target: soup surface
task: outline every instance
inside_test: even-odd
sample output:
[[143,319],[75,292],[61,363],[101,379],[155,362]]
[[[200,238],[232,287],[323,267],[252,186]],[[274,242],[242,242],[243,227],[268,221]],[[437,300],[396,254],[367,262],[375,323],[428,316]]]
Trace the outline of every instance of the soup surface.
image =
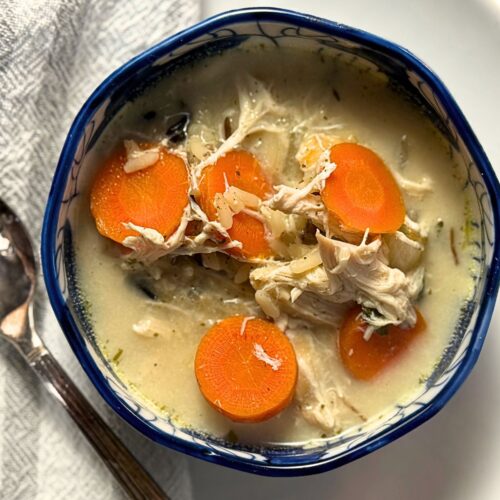
[[[152,188],[147,184],[127,195],[131,206],[113,210],[119,233],[95,222],[105,210],[106,190],[89,183],[80,199],[75,244],[79,283],[100,348],[124,383],[155,411],[167,415],[179,425],[246,443],[285,443],[325,438],[383,415],[396,405],[412,398],[432,372],[450,341],[461,310],[473,291],[470,204],[464,195],[461,170],[450,156],[444,140],[418,108],[389,88],[385,76],[337,57],[285,48],[242,46],[178,69],[125,107],[108,126],[92,153],[91,164],[97,176],[109,158],[121,150],[120,179],[146,172],[167,161],[167,186],[183,184],[171,172],[187,164],[186,193],[179,187],[156,204],[153,194],[146,218],[164,211],[174,214],[179,200],[180,216],[173,229],[149,231],[132,218]],[[199,386],[194,365],[201,339],[223,319],[238,315],[274,322],[292,343],[298,369],[289,404],[270,419],[248,423],[229,418],[216,401],[208,401]],[[224,170],[224,187],[213,195],[210,174],[234,161],[244,170],[252,162],[249,188],[231,189],[237,182]],[[282,367],[264,347],[259,358],[270,377]],[[359,159],[360,175],[350,180],[354,169],[350,153]],[[259,189],[253,187],[260,172],[264,174]],[[352,215],[359,209],[364,227]],[[349,327],[345,320],[354,311],[354,321]],[[389,229],[391,219],[398,220],[396,229]],[[368,224],[382,224],[371,232]],[[344,192],[334,191],[344,181]]]

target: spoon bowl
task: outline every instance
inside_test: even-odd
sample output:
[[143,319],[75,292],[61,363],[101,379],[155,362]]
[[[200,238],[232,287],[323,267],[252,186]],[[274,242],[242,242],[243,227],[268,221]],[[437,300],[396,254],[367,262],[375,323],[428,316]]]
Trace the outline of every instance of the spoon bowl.
[[32,299],[34,294],[36,282],[36,267],[33,249],[27,230],[17,216],[6,203],[0,199],[0,330],[1,334],[19,347],[24,354],[30,355],[30,342],[33,342],[33,347],[39,347],[39,343],[32,338],[29,326],[32,309]]
[[36,263],[32,244],[26,228],[11,208],[0,199],[0,334],[14,346],[38,375],[45,386],[61,403],[83,432],[130,498],[139,499],[147,498],[164,499],[168,498],[165,494],[119,440],[76,387],[68,376],[46,348],[35,329],[33,314],[33,299],[36,283]]

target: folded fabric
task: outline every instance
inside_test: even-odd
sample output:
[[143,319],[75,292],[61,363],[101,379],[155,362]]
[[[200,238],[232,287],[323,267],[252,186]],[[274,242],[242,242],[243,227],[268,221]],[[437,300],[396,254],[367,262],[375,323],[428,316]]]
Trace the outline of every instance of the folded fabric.
[[[200,15],[200,2],[196,0],[30,0],[0,0],[0,196],[18,212],[28,226],[35,245],[39,247],[42,216],[55,166],[72,119],[89,94],[110,72],[144,49],[197,21]],[[5,341],[0,344],[0,497],[11,500],[24,499],[108,499],[125,498],[120,488],[72,421],[44,390],[14,350]],[[77,363],[50,309],[42,284],[37,292],[36,306],[39,329],[51,350],[86,395],[173,499],[191,499],[191,487],[186,462],[181,455],[154,444],[133,430],[108,409]]]

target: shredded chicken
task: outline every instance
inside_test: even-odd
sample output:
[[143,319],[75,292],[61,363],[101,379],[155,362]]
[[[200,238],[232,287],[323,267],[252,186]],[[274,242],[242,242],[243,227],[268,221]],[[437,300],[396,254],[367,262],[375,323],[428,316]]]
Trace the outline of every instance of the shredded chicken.
[[287,214],[281,211],[271,209],[265,205],[261,205],[260,212],[267,231],[267,238],[270,246],[276,255],[287,260],[302,257],[310,251],[310,245],[302,244],[302,237],[307,225],[307,219],[304,215]]
[[243,318],[242,324],[240,330],[240,335],[244,335],[245,333],[247,323],[253,319],[255,319],[255,317],[253,316],[247,316]]
[[266,364],[270,366],[273,371],[277,371],[281,366],[282,362],[279,358],[274,358],[270,356],[264,349],[261,344],[254,343],[254,349],[253,353],[255,357]]
[[408,195],[415,198],[421,199],[427,194],[433,191],[432,180],[428,178],[424,177],[420,182],[414,181],[409,180],[405,178],[397,172],[393,171],[392,172],[398,184],[403,191]]
[[310,291],[320,294],[330,294],[331,286],[328,277],[321,263],[321,260],[315,257],[319,256],[317,248],[308,255],[303,258],[284,263],[278,262],[271,262],[266,265],[260,266],[250,272],[250,281],[255,290],[264,289],[268,291],[279,285],[287,285],[291,288],[297,288],[303,291]]
[[123,168],[126,173],[132,173],[146,168],[155,164],[160,159],[160,151],[158,147],[147,149],[141,149],[135,141],[131,140],[125,140],[124,142],[127,158]]
[[381,240],[377,238],[370,243],[366,244],[366,235],[360,245],[354,245],[325,237],[318,233],[317,237],[324,268],[329,278],[334,300],[338,302],[354,301],[369,310],[376,310],[377,314],[368,315],[364,317],[367,322],[377,328],[390,324],[398,325],[403,323],[412,327],[416,321],[416,314],[412,303],[416,298],[423,286],[423,274],[420,275],[422,280],[413,283],[400,269],[388,267],[387,257],[384,253]]
[[321,160],[325,160],[325,156],[321,157],[322,153],[324,156],[326,151],[330,152],[330,148],[341,141],[339,137],[322,133],[314,133],[312,134],[306,134],[301,142],[295,157],[301,168],[304,173],[304,178],[306,182],[310,180],[316,175],[318,174],[318,166],[321,166]]
[[[166,239],[157,231],[153,229],[141,227],[131,223],[125,223],[125,226],[139,233],[139,236],[129,236],[123,241],[123,245],[133,250],[127,257],[128,260],[137,260],[147,265],[168,254],[179,255],[190,255],[202,253],[208,253],[228,250],[232,248],[241,248],[241,243],[235,240],[231,240],[225,228],[218,221],[210,221],[206,215],[195,201],[190,197],[179,226],[173,234]],[[194,235],[186,235],[186,229],[190,221],[198,221],[201,225],[201,229]],[[228,239],[222,244],[221,239]]]
[[247,136],[254,133],[266,131],[269,132],[282,131],[283,127],[277,125],[278,118],[286,114],[286,108],[277,104],[270,92],[263,82],[254,78],[248,77],[240,80],[237,85],[239,102],[239,111],[238,125],[229,137],[212,153],[206,158],[199,162],[194,169],[195,178],[198,179],[203,169],[207,166],[216,162],[217,159],[223,156],[230,151],[238,147]]
[[326,379],[315,355],[313,334],[305,336],[301,343],[297,342],[294,344],[299,370],[299,376],[297,384],[295,397],[302,414],[306,420],[313,425],[317,425],[321,428],[327,431],[333,431],[336,425],[339,403],[335,387],[326,383]]
[[343,321],[348,310],[354,304],[350,303],[337,303],[332,300],[332,296],[324,295],[320,295],[310,292],[301,292],[300,296],[294,301],[290,301],[282,302],[279,309],[284,313],[296,318],[301,318],[314,324],[331,327],[332,331],[336,331],[340,328]]
[[295,397],[299,408],[303,416],[310,424],[318,426],[329,433],[335,431],[339,420],[345,422],[351,420],[353,424],[366,419],[346,399],[341,388],[331,374],[330,368],[334,362],[332,351],[319,341],[315,334],[310,331],[306,332],[292,327],[287,330],[287,334],[294,346],[299,368],[299,374]]
[[256,291],[255,299],[267,315],[275,319],[284,313],[303,318],[316,323],[338,327],[345,312],[345,305],[336,303],[332,298],[331,284],[322,264],[317,247],[303,258],[293,260],[287,263],[271,262],[252,270],[250,274],[250,282]]
[[403,227],[401,228],[404,232],[411,233],[417,237],[415,238],[423,242],[427,238],[428,234],[428,229],[424,225],[417,222],[413,220],[407,215],[406,215]]
[[411,300],[416,301],[421,293],[423,289],[425,277],[425,268],[422,264],[407,273],[408,285],[408,293]]
[[397,233],[389,234],[384,236],[384,241],[387,245],[389,252],[389,262],[391,266],[397,268],[406,273],[416,267],[421,261],[424,250],[424,245],[420,242],[412,239],[400,231],[395,232]]
[[325,181],[336,168],[335,164],[330,162],[328,157],[323,153],[318,161],[322,166],[319,171],[308,183],[301,187],[295,188],[284,185],[275,186],[276,193],[262,204],[270,208],[279,210],[285,213],[300,215],[307,217],[313,224],[322,229],[328,226],[326,210],[318,193],[322,191]]
[[347,304],[358,303],[368,310],[375,310],[376,314],[367,315],[365,319],[371,325],[377,328],[389,324],[403,324],[413,326],[416,320],[416,314],[412,303],[416,300],[423,287],[423,266],[418,267],[423,249],[423,245],[408,238],[402,233],[396,237],[398,248],[402,251],[398,255],[400,265],[404,267],[408,274],[397,268],[389,266],[390,253],[379,238],[367,244],[364,238],[360,245],[356,245],[325,237],[317,233],[319,247],[302,258],[283,263],[272,262],[254,269],[250,274],[250,282],[256,291],[255,299],[266,314],[275,319],[284,313],[300,317],[322,324],[339,325]]
[[252,193],[245,191],[234,186],[229,186],[225,177],[226,187],[224,193],[216,193],[214,199],[214,204],[217,214],[217,219],[225,229],[230,229],[233,224],[233,216],[242,212],[260,220],[261,222],[265,222],[263,217],[258,210],[261,204],[260,198]]
[[142,262],[147,265],[152,263],[175,250],[183,243],[185,236],[185,231],[190,218],[190,206],[188,205],[185,209],[179,226],[175,232],[167,239],[154,229],[141,227],[130,222],[124,224],[127,228],[137,232],[139,236],[129,236],[124,239],[122,243],[125,247],[129,248],[133,251],[127,255],[127,260],[137,260]]

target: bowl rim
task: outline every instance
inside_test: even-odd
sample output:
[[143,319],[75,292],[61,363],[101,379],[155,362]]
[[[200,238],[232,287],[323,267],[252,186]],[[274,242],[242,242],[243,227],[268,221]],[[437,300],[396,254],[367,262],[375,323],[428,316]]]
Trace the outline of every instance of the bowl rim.
[[[42,269],[49,299],[61,327],[77,359],[100,394],[118,415],[148,438],[168,447],[208,461],[244,471],[273,476],[292,476],[313,474],[341,466],[374,451],[400,437],[426,421],[438,412],[460,387],[476,363],[491,320],[500,278],[500,240],[498,236],[500,187],[498,180],[481,146],[459,107],[444,84],[426,65],[410,52],[397,44],[367,32],[325,19],[289,10],[274,8],[247,8],[227,11],[211,17],[167,38],[136,56],[110,74],[93,92],[78,112],[70,128],[57,165],[47,203],[42,227],[41,248]],[[470,341],[461,365],[437,396],[416,413],[371,436],[344,455],[316,461],[308,461],[306,454],[303,461],[277,465],[256,462],[212,449],[207,453],[205,444],[185,440],[158,430],[125,406],[111,388],[89,353],[82,336],[70,312],[58,283],[56,261],[56,239],[58,217],[66,183],[77,147],[87,124],[96,109],[105,102],[111,92],[114,82],[128,77],[157,59],[214,29],[250,21],[288,23],[334,36],[376,49],[401,62],[414,71],[426,82],[441,102],[475,162],[484,182],[491,201],[494,233],[493,259],[485,280],[484,294]]]

